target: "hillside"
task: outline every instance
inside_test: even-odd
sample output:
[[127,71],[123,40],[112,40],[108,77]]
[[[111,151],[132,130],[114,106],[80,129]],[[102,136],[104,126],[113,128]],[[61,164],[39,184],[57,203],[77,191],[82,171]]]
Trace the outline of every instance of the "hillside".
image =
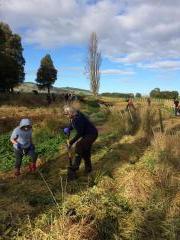
[[[62,88],[52,87],[51,93],[52,92],[53,92],[57,94],[61,94],[60,93],[68,91],[68,92],[72,92],[76,94],[82,94],[91,95],[92,93],[90,91],[82,89],[67,87]],[[16,86],[15,91],[26,92],[33,92],[31,91],[35,90],[39,91],[37,85],[34,83],[30,82],[26,82],[22,84],[19,84],[21,85],[17,87]],[[42,90],[39,92],[46,92],[48,91]]]

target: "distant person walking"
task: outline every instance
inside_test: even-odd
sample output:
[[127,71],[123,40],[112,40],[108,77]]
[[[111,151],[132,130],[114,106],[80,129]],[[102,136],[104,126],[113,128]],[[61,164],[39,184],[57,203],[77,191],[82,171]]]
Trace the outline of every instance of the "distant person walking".
[[52,101],[50,94],[47,94],[46,99],[48,105],[49,105],[53,102]]
[[64,99],[66,106],[69,102],[69,98],[70,96],[68,92],[66,94],[65,92]]
[[37,155],[35,151],[35,146],[33,145],[32,138],[32,124],[30,120],[28,119],[22,119],[20,122],[19,126],[14,129],[13,131],[10,139],[12,144],[13,144],[13,147],[16,159],[15,166],[15,176],[19,176],[20,174],[20,170],[22,162],[23,156],[28,155],[31,159],[32,163],[30,163],[29,168],[30,171],[32,172],[36,170],[36,165]]
[[130,109],[136,110],[136,109],[133,102],[132,98],[131,98],[127,100],[127,103],[126,110],[132,110]]
[[91,157],[91,151],[93,143],[94,143],[98,136],[98,132],[96,128],[84,114],[71,107],[65,105],[64,109],[64,113],[69,117],[70,121],[70,125],[66,128],[64,129],[64,133],[68,135],[70,135],[71,130],[75,129],[77,133],[74,138],[71,139],[69,143],[69,149],[75,142],[75,158],[72,163],[71,169],[72,173],[72,176],[75,176],[76,171],[78,170],[81,163],[82,158],[83,159],[85,164],[85,172],[89,174],[92,170]]
[[174,107],[175,115],[176,117],[179,113],[180,106],[179,105],[179,100],[175,98],[174,99]]
[[52,101],[55,102],[56,101],[56,97],[55,93],[52,93],[51,97],[52,95]]
[[151,98],[148,97],[147,99],[147,103],[150,108],[151,105]]

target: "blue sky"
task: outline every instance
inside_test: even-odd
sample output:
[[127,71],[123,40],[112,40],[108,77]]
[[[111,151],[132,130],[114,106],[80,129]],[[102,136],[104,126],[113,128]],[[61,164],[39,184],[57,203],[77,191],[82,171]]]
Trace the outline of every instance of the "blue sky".
[[136,0],[132,1],[128,0],[99,0],[94,1],[80,0],[2,0],[2,5],[0,15],[1,19],[9,24],[13,30],[21,35],[24,49],[24,56],[26,60],[26,81],[34,81],[36,77],[36,73],[40,63],[41,58],[46,54],[50,54],[58,71],[58,79],[54,86],[63,87],[75,87],[89,89],[89,81],[84,73],[84,69],[88,42],[91,33],[95,31],[99,38],[99,47],[102,53],[103,60],[101,68],[101,83],[100,92],[140,92],[147,95],[151,89],[158,87],[163,90],[180,90],[180,17],[179,13],[180,1],[174,0],[170,1],[166,0],[159,0],[158,5],[156,0]]

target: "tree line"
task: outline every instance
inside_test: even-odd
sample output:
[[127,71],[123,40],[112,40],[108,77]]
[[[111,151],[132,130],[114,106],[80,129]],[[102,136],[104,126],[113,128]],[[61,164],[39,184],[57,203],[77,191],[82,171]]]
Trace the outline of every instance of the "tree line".
[[121,98],[134,98],[135,97],[133,93],[121,93],[113,92],[115,93],[104,92],[106,93],[102,93],[101,96],[109,97],[113,97],[118,98],[116,97]]
[[150,97],[154,98],[165,99],[176,99],[180,96],[179,95],[178,91],[162,91],[158,88],[153,89],[150,93]]

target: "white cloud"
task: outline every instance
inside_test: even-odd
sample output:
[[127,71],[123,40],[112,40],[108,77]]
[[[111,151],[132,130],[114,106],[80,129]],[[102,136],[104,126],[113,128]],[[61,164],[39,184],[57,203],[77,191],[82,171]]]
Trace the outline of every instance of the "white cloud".
[[148,64],[140,64],[140,67],[152,69],[157,69],[172,70],[180,70],[180,60],[178,61],[171,61],[169,60],[167,61],[163,60],[165,61],[160,61]]
[[12,26],[14,30],[18,31],[22,35],[25,42],[29,44],[35,44],[43,48],[56,47],[72,44],[86,44],[91,32],[96,31],[99,36],[101,49],[104,55],[109,57],[112,61],[124,64],[135,64],[150,67],[143,62],[154,62],[159,64],[157,68],[166,68],[165,63],[167,59],[176,59],[180,57],[180,13],[179,15],[180,4],[179,0],[118,0],[65,0],[1,0],[1,18]]
[[113,69],[106,69],[104,70],[103,71],[102,69],[101,74],[106,75],[133,75],[136,73],[133,71],[127,70]]
[[144,52],[133,52],[135,53],[130,53],[126,56],[124,57],[120,57],[112,58],[111,60],[118,63],[132,64],[135,63],[142,61],[145,59],[146,59],[152,56],[152,53]]

